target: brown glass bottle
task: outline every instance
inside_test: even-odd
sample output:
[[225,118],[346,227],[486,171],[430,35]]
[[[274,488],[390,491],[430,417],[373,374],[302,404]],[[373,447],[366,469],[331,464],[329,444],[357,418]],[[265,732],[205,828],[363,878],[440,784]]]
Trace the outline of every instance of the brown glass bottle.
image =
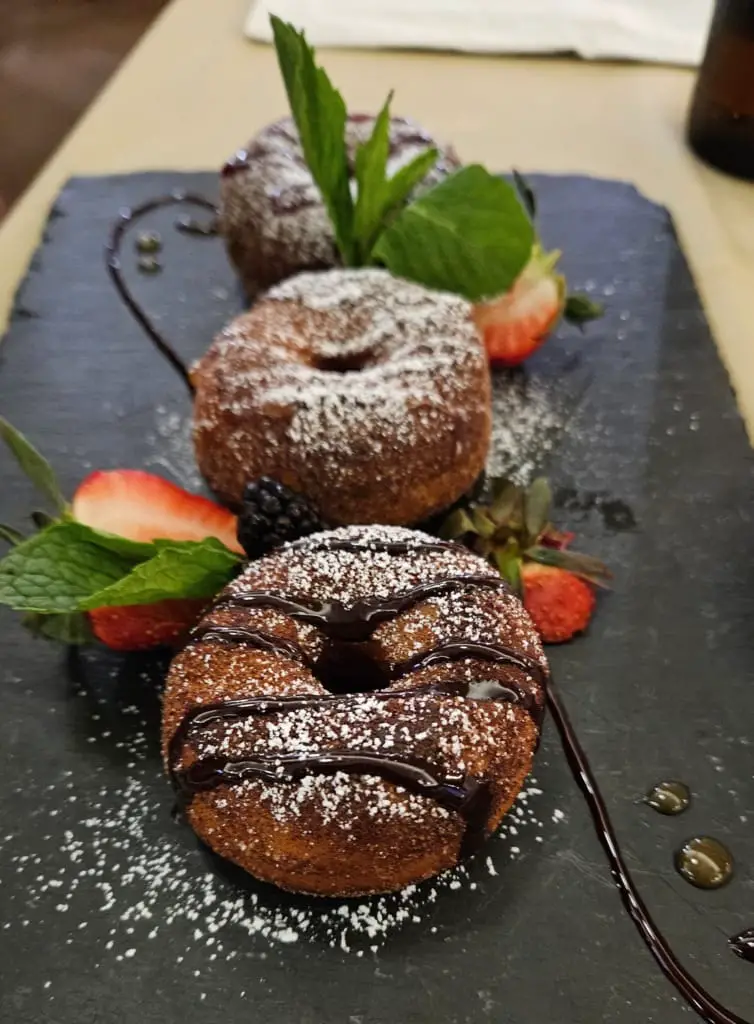
[[688,140],[691,147],[702,159],[723,171],[742,178],[754,179],[754,0],[717,0],[706,51],[691,104],[688,125]]

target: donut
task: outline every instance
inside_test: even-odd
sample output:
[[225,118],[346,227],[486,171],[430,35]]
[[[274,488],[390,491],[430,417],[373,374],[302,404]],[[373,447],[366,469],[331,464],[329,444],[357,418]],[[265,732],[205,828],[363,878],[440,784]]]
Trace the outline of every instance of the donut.
[[300,274],[269,291],[255,306],[224,329],[191,372],[195,389],[194,438],[197,464],[213,491],[230,507],[239,508],[247,482],[268,475],[307,497],[330,526],[360,523],[415,524],[453,503],[471,487],[484,468],[491,427],[490,384],[488,364],[467,301],[454,295],[431,291],[375,268]]
[[[339,264],[332,228],[320,195],[305,161],[294,121],[289,117],[269,125],[226,163],[221,173],[219,229],[225,241],[230,261],[236,268],[249,298],[299,271],[329,268]],[[391,121],[388,173],[393,174],[428,147],[437,146],[439,154],[437,162],[425,178],[421,189],[435,184],[461,165],[452,148],[439,146],[416,122],[395,116]],[[347,120],[345,136],[350,165],[354,162],[357,146],[369,139],[375,118],[368,115],[350,115]]]
[[525,608],[489,564],[466,549],[405,528],[372,526],[343,528],[313,535],[252,564],[224,591],[173,662],[168,675],[163,706],[163,755],[186,819],[206,845],[258,878],[289,890],[325,896],[349,896],[389,892],[433,876],[477,850],[499,824],[529,774],[540,731],[548,664]]

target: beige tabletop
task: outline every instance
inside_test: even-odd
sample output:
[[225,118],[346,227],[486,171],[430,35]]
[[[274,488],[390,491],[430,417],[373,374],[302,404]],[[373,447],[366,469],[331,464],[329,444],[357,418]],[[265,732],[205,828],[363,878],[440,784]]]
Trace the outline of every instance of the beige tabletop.
[[[738,390],[741,407],[754,434],[754,186],[728,179],[695,162],[683,144],[682,125],[693,79],[692,72],[673,68],[583,63],[573,60],[473,57],[448,54],[322,50],[321,58],[353,109],[377,109],[390,86],[396,90],[394,110],[414,115],[440,137],[452,140],[465,160],[480,160],[492,168],[587,173],[633,181],[645,194],[671,208],[722,354]],[[284,112],[286,106],[272,50],[246,41],[241,30],[250,0],[174,0],[0,227],[0,309],[5,319],[15,290],[37,242],[48,209],[59,187],[70,175],[151,169],[202,169],[216,167],[262,125]]]

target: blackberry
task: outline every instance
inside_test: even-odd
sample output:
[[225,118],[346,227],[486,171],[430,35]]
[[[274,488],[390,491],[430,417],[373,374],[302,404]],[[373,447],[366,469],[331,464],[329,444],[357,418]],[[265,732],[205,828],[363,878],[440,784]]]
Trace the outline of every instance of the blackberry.
[[317,511],[304,496],[268,477],[262,477],[246,485],[241,513],[238,520],[237,536],[249,559],[255,559],[286,542],[294,540],[327,528],[327,524],[322,520]]

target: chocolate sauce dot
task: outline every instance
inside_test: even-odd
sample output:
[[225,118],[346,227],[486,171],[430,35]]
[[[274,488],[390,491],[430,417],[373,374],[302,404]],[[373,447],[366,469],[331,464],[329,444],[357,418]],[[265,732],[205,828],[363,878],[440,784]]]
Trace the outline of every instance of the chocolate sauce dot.
[[750,962],[754,962],[754,929],[748,929],[728,939],[731,950],[739,957]]
[[655,785],[644,797],[644,802],[653,809],[664,815],[676,815],[682,813],[689,807],[691,800],[691,790],[681,781],[664,781]]
[[719,841],[709,836],[699,836],[687,840],[675,854],[675,865],[679,873],[694,886],[705,889],[717,889],[728,883],[733,875],[734,863],[730,851]]
[[162,269],[162,265],[156,257],[151,255],[143,255],[137,262],[137,267],[141,273],[150,274],[159,273]]
[[135,241],[135,247],[138,252],[146,254],[152,254],[162,250],[162,240],[160,234],[154,231],[145,231],[139,233]]

